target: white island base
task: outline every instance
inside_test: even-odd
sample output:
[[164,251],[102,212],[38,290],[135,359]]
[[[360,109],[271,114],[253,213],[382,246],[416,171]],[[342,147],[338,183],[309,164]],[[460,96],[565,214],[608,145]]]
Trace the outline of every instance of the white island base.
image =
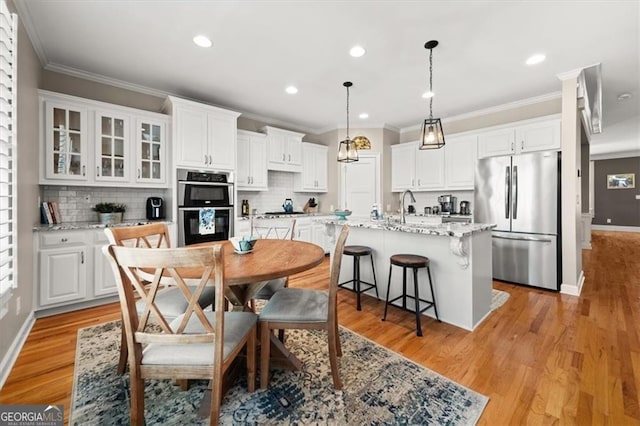
[[[329,220],[324,222],[327,228],[327,235],[334,241],[343,224],[351,226],[346,245],[364,245],[372,248],[376,271],[379,299],[385,300],[389,276],[390,256],[397,254],[412,254],[425,256],[430,259],[430,267],[439,317],[441,321],[472,331],[489,314],[492,297],[492,260],[491,225],[471,224],[447,224],[431,226],[419,225],[403,225],[351,220],[345,221]],[[394,265],[389,300],[402,294],[402,268]],[[430,300],[431,296],[426,267],[418,270],[420,298]],[[345,256],[341,262],[340,283],[353,278],[352,256]],[[373,283],[370,261],[366,256],[360,259],[361,280]],[[413,295],[413,275],[410,267],[407,272],[407,293]],[[434,310],[430,308],[422,314],[435,318]],[[407,298],[407,307],[414,311],[414,301]],[[370,289],[366,294],[375,297],[375,289]],[[382,319],[383,307],[379,313]],[[402,304],[400,299],[394,304]],[[428,329],[423,325],[423,333]]]

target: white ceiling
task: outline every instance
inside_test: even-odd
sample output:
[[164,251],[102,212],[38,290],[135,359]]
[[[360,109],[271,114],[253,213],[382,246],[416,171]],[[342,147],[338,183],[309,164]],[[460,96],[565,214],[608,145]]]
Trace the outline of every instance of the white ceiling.
[[[428,53],[423,43],[434,38],[441,43],[434,51],[434,115],[444,119],[529,98],[548,95],[562,89],[557,74],[601,63],[603,86],[603,134],[594,138],[594,149],[640,150],[640,1],[225,1],[13,0],[45,68],[102,80],[115,80],[133,87],[202,100],[255,116],[268,117],[314,133],[346,125],[344,80],[354,81],[351,91],[351,127],[393,126],[400,129],[418,125],[428,112],[428,103],[421,96],[428,88]],[[204,33],[213,40],[213,47],[205,50],[194,45],[191,38]],[[533,53],[545,53],[548,60],[534,67],[523,63]],[[362,58],[351,58],[347,51],[357,43],[368,50]],[[288,84],[298,86],[299,93],[292,96],[283,91]],[[634,94],[629,101],[617,101],[617,96],[625,91]],[[362,111],[369,114],[367,121],[357,118]]]

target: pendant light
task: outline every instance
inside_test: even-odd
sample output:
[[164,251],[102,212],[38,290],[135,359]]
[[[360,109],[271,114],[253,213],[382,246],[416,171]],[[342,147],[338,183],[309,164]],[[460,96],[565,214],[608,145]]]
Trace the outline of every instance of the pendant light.
[[433,49],[438,45],[438,41],[432,40],[425,43],[424,47],[429,50],[429,92],[431,95],[429,102],[429,118],[424,120],[422,127],[421,137],[419,149],[423,150],[430,149],[437,149],[442,148],[445,144],[445,140],[441,120],[438,118],[433,118],[432,106],[433,102],[433,90],[432,85],[433,81],[432,58]]
[[347,120],[346,139],[342,140],[339,145],[339,149],[337,159],[338,162],[344,162],[346,163],[358,161],[358,155],[356,147],[355,142],[350,139],[349,134],[349,88],[354,84],[351,82],[344,82],[343,85],[347,90],[347,106],[346,110],[347,114]]

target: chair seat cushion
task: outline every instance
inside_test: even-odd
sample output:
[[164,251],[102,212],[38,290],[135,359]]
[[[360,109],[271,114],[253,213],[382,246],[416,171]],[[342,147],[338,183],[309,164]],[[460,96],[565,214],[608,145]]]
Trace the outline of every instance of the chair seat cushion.
[[[175,286],[171,286],[160,290],[156,296],[155,303],[158,308],[163,314],[166,320],[170,321],[184,313],[189,304],[179,288]],[[204,289],[199,299],[199,305],[203,308],[213,304],[215,291],[214,287],[209,286]],[[144,300],[141,299],[136,302],[136,307],[138,314],[142,314],[144,308],[146,304]],[[192,292],[196,291],[196,287],[189,287]]]
[[280,279],[275,279],[267,282],[253,297],[255,299],[262,299],[267,300],[271,298],[275,293],[277,291],[285,288],[287,279],[285,278],[278,278]]
[[[213,365],[214,343],[192,344],[162,344],[154,343],[149,345],[143,350],[142,365]],[[257,315],[251,312],[224,312],[224,345],[223,356],[225,360],[238,345],[256,323]],[[205,332],[199,319],[192,314],[185,330],[185,334],[192,334]],[[180,315],[169,324],[173,330],[177,329],[184,315]],[[208,311],[204,314],[215,328],[215,312]]]
[[265,305],[261,312],[259,317],[261,321],[280,322],[303,322],[307,323],[320,322],[326,322],[328,319],[328,294],[324,291],[295,288],[285,288],[276,292],[270,300]]

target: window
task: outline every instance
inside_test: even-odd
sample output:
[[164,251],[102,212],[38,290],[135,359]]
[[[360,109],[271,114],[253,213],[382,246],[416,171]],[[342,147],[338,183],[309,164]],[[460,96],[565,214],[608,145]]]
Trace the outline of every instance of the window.
[[16,145],[15,82],[16,52],[17,16],[9,12],[5,0],[1,0],[0,5],[0,317],[3,312],[11,290],[16,287],[15,274],[16,234],[17,230],[15,221],[16,213],[16,174],[15,159]]

